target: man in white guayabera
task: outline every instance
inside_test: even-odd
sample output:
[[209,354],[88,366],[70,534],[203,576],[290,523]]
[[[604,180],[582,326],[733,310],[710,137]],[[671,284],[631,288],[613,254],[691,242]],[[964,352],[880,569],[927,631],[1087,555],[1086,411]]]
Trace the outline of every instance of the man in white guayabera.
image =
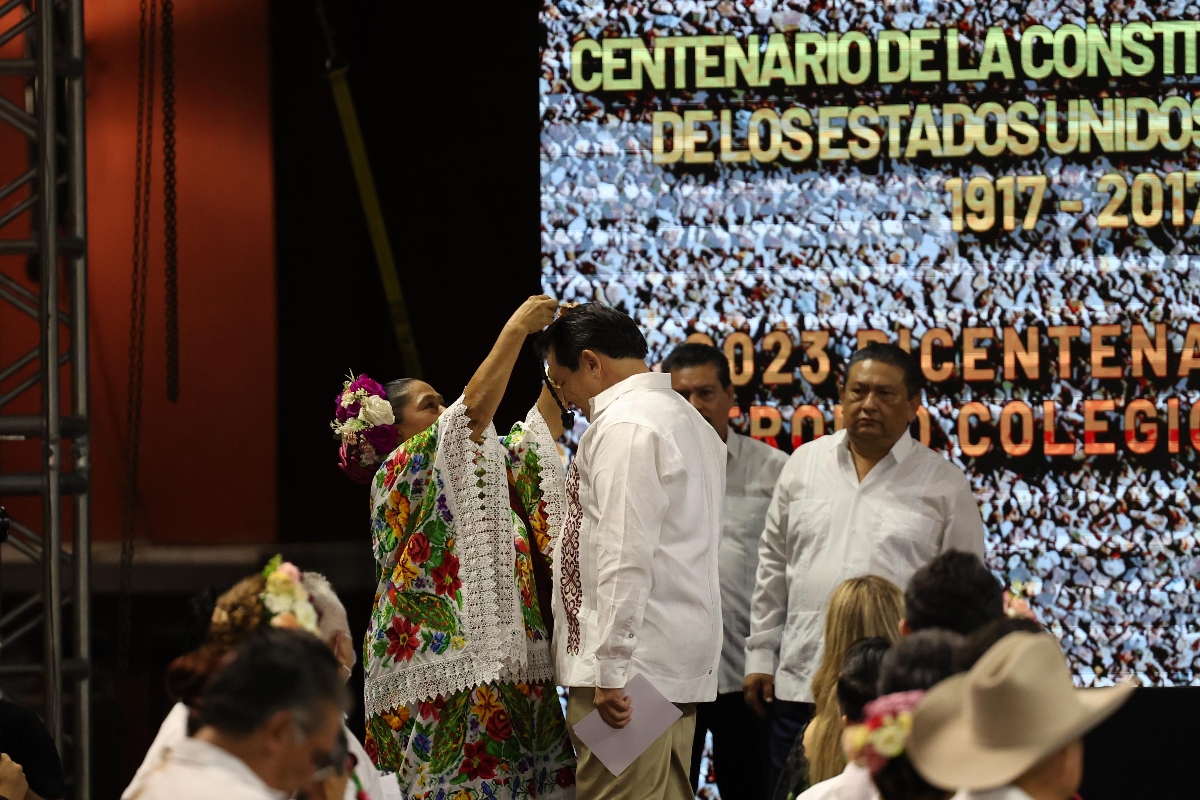
[[[670,375],[651,373],[644,362],[648,345],[635,323],[625,314],[600,304],[584,304],[563,312],[542,334],[549,384],[574,406],[585,410],[589,423],[567,477],[568,515],[555,559],[554,646],[558,682],[570,687],[567,721],[578,755],[577,790],[581,800],[640,799],[685,800],[692,796],[688,772],[695,721],[695,704],[716,699],[722,631],[717,557],[725,490],[726,447],[710,424],[672,388]],[[620,776],[613,776],[575,735],[572,727],[595,708],[608,726],[623,728],[638,711],[623,690],[640,673],[684,714]]]
[[795,738],[813,714],[812,678],[821,660],[825,612],[832,590],[845,579],[874,573],[904,588],[914,573],[942,552],[955,549],[984,556],[984,526],[967,477],[954,464],[910,437],[909,428],[920,408],[923,377],[915,357],[893,344],[872,343],[851,356],[840,391],[845,429],[802,445],[785,464],[768,510],[751,607],[751,632],[747,641],[744,689],[747,703],[765,716],[770,709],[771,787],[777,779]]

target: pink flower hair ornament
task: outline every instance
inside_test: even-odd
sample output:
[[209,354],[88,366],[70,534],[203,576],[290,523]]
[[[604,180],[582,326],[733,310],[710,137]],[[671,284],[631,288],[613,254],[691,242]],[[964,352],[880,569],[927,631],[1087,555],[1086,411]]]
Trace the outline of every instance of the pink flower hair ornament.
[[355,377],[352,372],[335,401],[335,418],[330,424],[336,438],[340,440],[339,457],[339,468],[356,482],[365,484],[371,481],[378,467],[396,447],[399,442],[399,434],[390,402],[382,385],[364,375]]
[[877,774],[891,760],[904,753],[912,727],[912,713],[926,693],[919,690],[885,695],[867,704],[864,710],[864,723],[847,726],[841,738],[847,760],[868,768],[872,775]]

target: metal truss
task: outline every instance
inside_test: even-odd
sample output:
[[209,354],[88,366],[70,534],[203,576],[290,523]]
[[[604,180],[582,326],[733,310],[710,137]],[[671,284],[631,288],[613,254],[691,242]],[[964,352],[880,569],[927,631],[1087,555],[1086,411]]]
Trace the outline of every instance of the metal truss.
[[[82,0],[0,0],[0,55],[0,90],[0,130],[6,141],[22,138],[29,146],[0,160],[0,318],[9,341],[38,342],[23,354],[12,344],[0,341],[0,503],[21,496],[42,498],[39,521],[36,502],[13,501],[13,508],[31,509],[24,517],[14,510],[6,562],[28,559],[41,567],[41,587],[0,608],[0,688],[41,683],[44,720],[56,742],[69,775],[70,797],[90,800],[90,574],[85,150]],[[41,453],[38,471],[15,471],[11,465],[33,451]],[[11,598],[11,563],[0,563],[0,589]],[[70,547],[64,547],[65,519],[70,519]],[[31,412],[40,394],[40,414]],[[24,85],[23,97],[10,90]],[[40,644],[31,636],[40,631]]]

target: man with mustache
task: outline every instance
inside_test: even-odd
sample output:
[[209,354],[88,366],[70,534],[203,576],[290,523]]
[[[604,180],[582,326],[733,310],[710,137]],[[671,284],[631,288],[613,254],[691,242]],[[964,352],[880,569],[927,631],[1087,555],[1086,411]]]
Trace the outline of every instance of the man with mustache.
[[775,783],[794,740],[813,715],[812,678],[821,659],[825,610],[831,591],[843,580],[867,573],[882,576],[903,587],[917,570],[944,551],[959,550],[984,556],[983,522],[968,480],[954,464],[910,437],[909,428],[920,408],[923,377],[915,357],[893,344],[873,343],[853,354],[838,390],[843,404],[844,430],[806,443],[789,458],[775,488],[759,547],[759,561],[751,607],[751,633],[747,640],[744,692],[747,704],[764,717],[770,712],[771,787]]

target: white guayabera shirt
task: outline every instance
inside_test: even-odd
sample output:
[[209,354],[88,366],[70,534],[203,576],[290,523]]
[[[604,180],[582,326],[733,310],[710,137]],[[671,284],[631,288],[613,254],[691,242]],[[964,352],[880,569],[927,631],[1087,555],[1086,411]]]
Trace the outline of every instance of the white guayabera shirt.
[[223,749],[204,741],[188,738],[176,744],[132,796],[130,800],[212,800],[217,797],[226,800],[286,800],[288,794],[271,788],[241,760]]
[[[182,743],[190,740],[187,734],[188,708],[182,703],[176,703],[161,725],[155,738],[129,786],[121,796],[121,800],[133,800],[147,796],[141,794],[152,777],[165,767],[175,749]],[[394,775],[380,775],[355,735],[345,726],[349,751],[354,754],[357,763],[354,770],[369,800],[402,800],[402,795]],[[352,779],[346,786],[344,800],[357,800],[357,789]]]
[[780,473],[788,459],[787,454],[768,445],[730,430],[727,437],[726,487],[722,535],[718,555],[723,626],[723,643],[718,678],[718,693],[741,693],[744,674],[745,644],[750,632],[750,610],[758,559],[758,548],[772,494]]
[[591,419],[567,478],[568,516],[559,546],[555,553],[554,646],[558,682],[563,685],[621,688],[637,674],[642,674],[669,700],[680,704],[715,700],[721,643],[721,615],[717,557],[725,489],[726,448],[712,427],[672,389],[669,374],[649,373],[629,377],[592,399]]
[[786,701],[813,702],[811,682],[822,655],[825,613],[830,595],[842,581],[869,573],[884,577],[903,589],[916,571],[943,552],[957,550],[984,556],[984,530],[981,515],[967,478],[956,466],[905,433],[860,484],[844,430],[805,444],[790,457],[781,474],[769,508],[759,551],[759,563],[751,610],[751,631],[746,650],[746,672],[775,675],[774,696]]

